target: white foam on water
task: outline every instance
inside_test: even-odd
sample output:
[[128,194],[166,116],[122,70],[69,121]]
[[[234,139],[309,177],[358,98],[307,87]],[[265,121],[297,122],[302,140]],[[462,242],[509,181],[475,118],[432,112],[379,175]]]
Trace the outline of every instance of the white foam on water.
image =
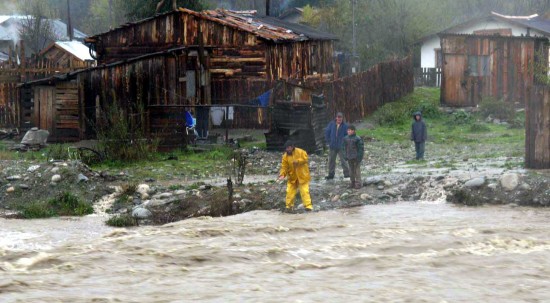
[[45,250],[53,248],[51,245],[45,244],[42,241],[38,242],[33,240],[42,236],[35,233],[14,231],[0,230],[0,249],[4,250],[17,251],[40,250]]

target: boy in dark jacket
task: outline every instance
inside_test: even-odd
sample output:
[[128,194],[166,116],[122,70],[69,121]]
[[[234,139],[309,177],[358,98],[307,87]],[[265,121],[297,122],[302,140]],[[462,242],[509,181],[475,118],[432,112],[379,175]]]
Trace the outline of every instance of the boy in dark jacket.
[[353,125],[349,125],[347,131],[347,135],[344,139],[344,153],[345,157],[348,162],[350,170],[350,175],[351,185],[348,187],[357,189],[361,188],[362,183],[361,178],[361,173],[360,168],[361,162],[363,158],[364,152],[364,143],[360,136],[356,136],[356,127]]
[[424,160],[425,141],[427,140],[427,128],[423,120],[422,121],[422,116],[420,112],[416,112],[412,115],[415,121],[412,123],[411,134],[411,140],[415,142],[416,160]]

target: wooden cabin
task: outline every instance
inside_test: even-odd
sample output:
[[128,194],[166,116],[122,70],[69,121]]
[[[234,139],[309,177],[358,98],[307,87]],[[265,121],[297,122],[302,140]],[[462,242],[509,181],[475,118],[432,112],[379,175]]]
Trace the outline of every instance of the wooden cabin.
[[198,50],[182,47],[96,67],[80,70],[70,73],[23,83],[20,87],[20,95],[22,106],[22,120],[24,125],[40,127],[50,132],[50,141],[70,141],[95,138],[97,129],[100,125],[101,116],[109,106],[115,104],[130,115],[143,114],[146,121],[145,130],[149,133],[161,138],[165,146],[180,145],[181,136],[174,132],[181,124],[182,113],[187,100],[201,99],[207,85],[208,76],[205,71],[199,68]]
[[[246,104],[274,86],[276,81],[282,79],[306,79],[311,78],[330,79],[333,74],[333,42],[337,37],[299,24],[288,23],[269,16],[259,16],[252,12],[238,12],[220,9],[198,12],[181,8],[181,9],[137,22],[86,39],[93,49],[100,64],[105,64],[136,57],[149,53],[162,51],[176,47],[190,47],[207,50],[199,58],[200,69],[207,69],[209,76],[209,88],[201,96],[200,100],[186,100],[193,104]],[[236,113],[237,117],[234,121],[234,127],[267,127],[265,119],[259,119],[256,112],[245,111]],[[171,74],[180,76],[179,66],[170,66]],[[186,92],[180,91],[185,96]]]
[[[334,36],[297,24],[287,25],[273,17],[257,16],[251,12],[236,12],[221,10],[198,12],[181,9],[121,27],[87,39],[87,44],[91,45],[91,52],[98,61],[98,66],[65,74],[65,78],[55,77],[24,83],[21,87],[21,103],[28,105],[21,111],[28,113],[22,118],[29,126],[37,126],[45,120],[45,127],[53,134],[52,141],[57,140],[56,133],[60,134],[62,110],[68,103],[56,99],[58,87],[62,81],[64,87],[73,82],[77,89],[78,103],[78,114],[70,117],[78,117],[78,125],[71,124],[72,135],[78,133],[78,139],[95,138],[99,114],[112,104],[118,104],[131,116],[141,109],[146,115],[146,129],[150,134],[161,138],[163,145],[172,146],[181,126],[183,110],[199,105],[248,104],[259,96],[272,88],[279,79],[292,79],[298,81],[313,79],[330,79],[333,73],[332,54]],[[268,128],[267,113],[263,111],[244,107],[235,109],[233,127]],[[52,105],[55,109],[49,112],[41,110]]]
[[543,68],[548,65],[548,38],[542,38],[501,36],[497,35],[491,36],[466,35],[458,34],[440,34],[441,39],[442,59],[443,64],[442,69],[441,100],[442,104],[454,107],[465,107],[478,105],[484,97],[488,96],[522,104],[530,97],[530,89],[534,83],[534,69],[538,66]]

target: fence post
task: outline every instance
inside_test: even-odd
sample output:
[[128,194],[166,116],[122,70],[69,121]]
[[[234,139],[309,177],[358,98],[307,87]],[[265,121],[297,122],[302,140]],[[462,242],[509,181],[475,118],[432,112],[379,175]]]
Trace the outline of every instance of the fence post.
[[550,168],[550,87],[546,86],[532,86],[530,97],[526,102],[526,124],[525,149],[526,147],[525,164],[526,168],[539,169],[546,169]]

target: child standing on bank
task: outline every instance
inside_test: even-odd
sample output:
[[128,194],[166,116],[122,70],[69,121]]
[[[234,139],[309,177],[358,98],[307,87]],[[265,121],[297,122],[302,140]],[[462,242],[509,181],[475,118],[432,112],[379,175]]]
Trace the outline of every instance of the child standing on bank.
[[356,135],[356,127],[353,125],[348,125],[347,135],[344,139],[344,154],[345,158],[348,162],[350,170],[350,175],[351,183],[349,187],[350,188],[360,189],[362,185],[360,166],[363,158],[364,152],[364,142],[360,137]]

